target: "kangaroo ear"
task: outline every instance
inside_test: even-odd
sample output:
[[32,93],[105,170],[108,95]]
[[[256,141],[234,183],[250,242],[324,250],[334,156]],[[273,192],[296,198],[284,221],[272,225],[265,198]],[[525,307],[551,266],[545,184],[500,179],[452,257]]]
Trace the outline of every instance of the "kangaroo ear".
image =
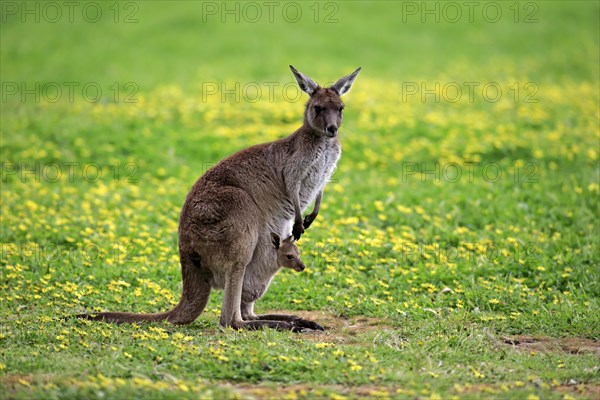
[[276,233],[272,232],[271,235],[272,244],[273,244],[276,249],[279,249],[280,245],[280,238]]
[[351,74],[339,79],[336,83],[331,86],[331,88],[337,91],[337,92],[340,96],[349,91],[356,77],[362,68],[360,66],[358,69]]
[[301,90],[311,95],[315,92],[318,86],[312,79],[306,76],[298,71],[290,64],[290,68]]

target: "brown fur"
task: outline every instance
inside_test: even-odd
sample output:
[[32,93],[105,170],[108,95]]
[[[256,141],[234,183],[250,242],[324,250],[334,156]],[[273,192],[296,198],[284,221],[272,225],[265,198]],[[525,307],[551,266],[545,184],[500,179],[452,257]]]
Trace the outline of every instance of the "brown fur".
[[[324,187],[332,173],[341,153],[338,131],[341,124],[343,104],[339,96],[348,90],[360,69],[336,82],[331,88],[322,88],[290,66],[300,87],[310,95],[305,112],[303,125],[290,136],[273,142],[257,145],[240,151],[226,158],[208,171],[193,185],[184,203],[179,222],[179,251],[182,270],[183,292],[179,303],[170,311],[154,314],[115,313],[82,314],[77,317],[114,322],[133,322],[166,320],[174,324],[188,324],[195,320],[206,306],[212,288],[223,288],[225,292],[221,312],[220,324],[227,327],[256,329],[265,326],[283,330],[324,329],[317,324],[291,315],[254,315],[254,302],[264,294],[277,270],[283,265],[274,251],[272,233],[286,237],[291,230],[295,239],[299,238],[317,216]],[[314,200],[315,205],[312,212],[302,221],[302,212]],[[289,248],[291,237],[282,242],[279,252]]]

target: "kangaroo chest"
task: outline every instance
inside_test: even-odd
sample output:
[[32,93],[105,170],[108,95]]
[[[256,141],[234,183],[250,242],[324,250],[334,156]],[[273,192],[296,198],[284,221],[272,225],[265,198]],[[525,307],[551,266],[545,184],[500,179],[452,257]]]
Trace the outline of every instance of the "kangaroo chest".
[[335,140],[331,140],[317,146],[309,159],[305,160],[306,167],[301,180],[300,189],[300,205],[303,210],[313,201],[318,193],[327,183],[335,171],[336,166],[341,154],[341,147],[339,141]]

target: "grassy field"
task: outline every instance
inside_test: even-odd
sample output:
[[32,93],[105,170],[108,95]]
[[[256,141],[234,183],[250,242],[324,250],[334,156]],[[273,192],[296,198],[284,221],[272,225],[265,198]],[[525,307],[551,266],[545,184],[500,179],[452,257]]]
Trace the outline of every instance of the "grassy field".
[[[2,162],[0,393],[3,398],[331,398],[399,398],[596,399],[600,396],[599,149],[599,2],[275,2],[272,11],[264,3],[154,2],[76,2],[71,13],[61,2],[3,2],[0,28],[2,97],[0,154]],[[345,121],[340,132],[344,153],[325,195],[320,216],[299,242],[307,271],[280,271],[257,310],[289,311],[322,323],[327,331],[301,334],[265,330],[254,332],[218,330],[222,292],[214,292],[206,311],[190,326],[159,324],[119,326],[57,317],[99,310],[149,312],[168,309],[178,301],[182,286],[176,240],[178,216],[189,187],[208,167],[241,148],[287,136],[300,125],[305,97],[295,89],[289,63],[323,84],[363,67],[346,101]]]

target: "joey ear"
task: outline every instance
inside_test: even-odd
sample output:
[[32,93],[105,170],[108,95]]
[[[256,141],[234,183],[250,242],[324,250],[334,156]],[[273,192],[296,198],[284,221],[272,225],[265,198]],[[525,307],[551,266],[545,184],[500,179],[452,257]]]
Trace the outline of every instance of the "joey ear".
[[317,90],[318,84],[316,83],[310,78],[301,73],[297,70],[290,64],[290,68],[301,90],[311,95]]
[[340,96],[349,91],[356,77],[362,68],[360,67],[351,74],[339,79],[338,81],[330,87],[335,90]]
[[296,242],[295,236],[291,235],[289,237],[284,240],[284,241],[292,243],[292,244]]
[[276,249],[279,249],[280,245],[280,236],[273,232],[272,231],[271,236],[272,243]]

